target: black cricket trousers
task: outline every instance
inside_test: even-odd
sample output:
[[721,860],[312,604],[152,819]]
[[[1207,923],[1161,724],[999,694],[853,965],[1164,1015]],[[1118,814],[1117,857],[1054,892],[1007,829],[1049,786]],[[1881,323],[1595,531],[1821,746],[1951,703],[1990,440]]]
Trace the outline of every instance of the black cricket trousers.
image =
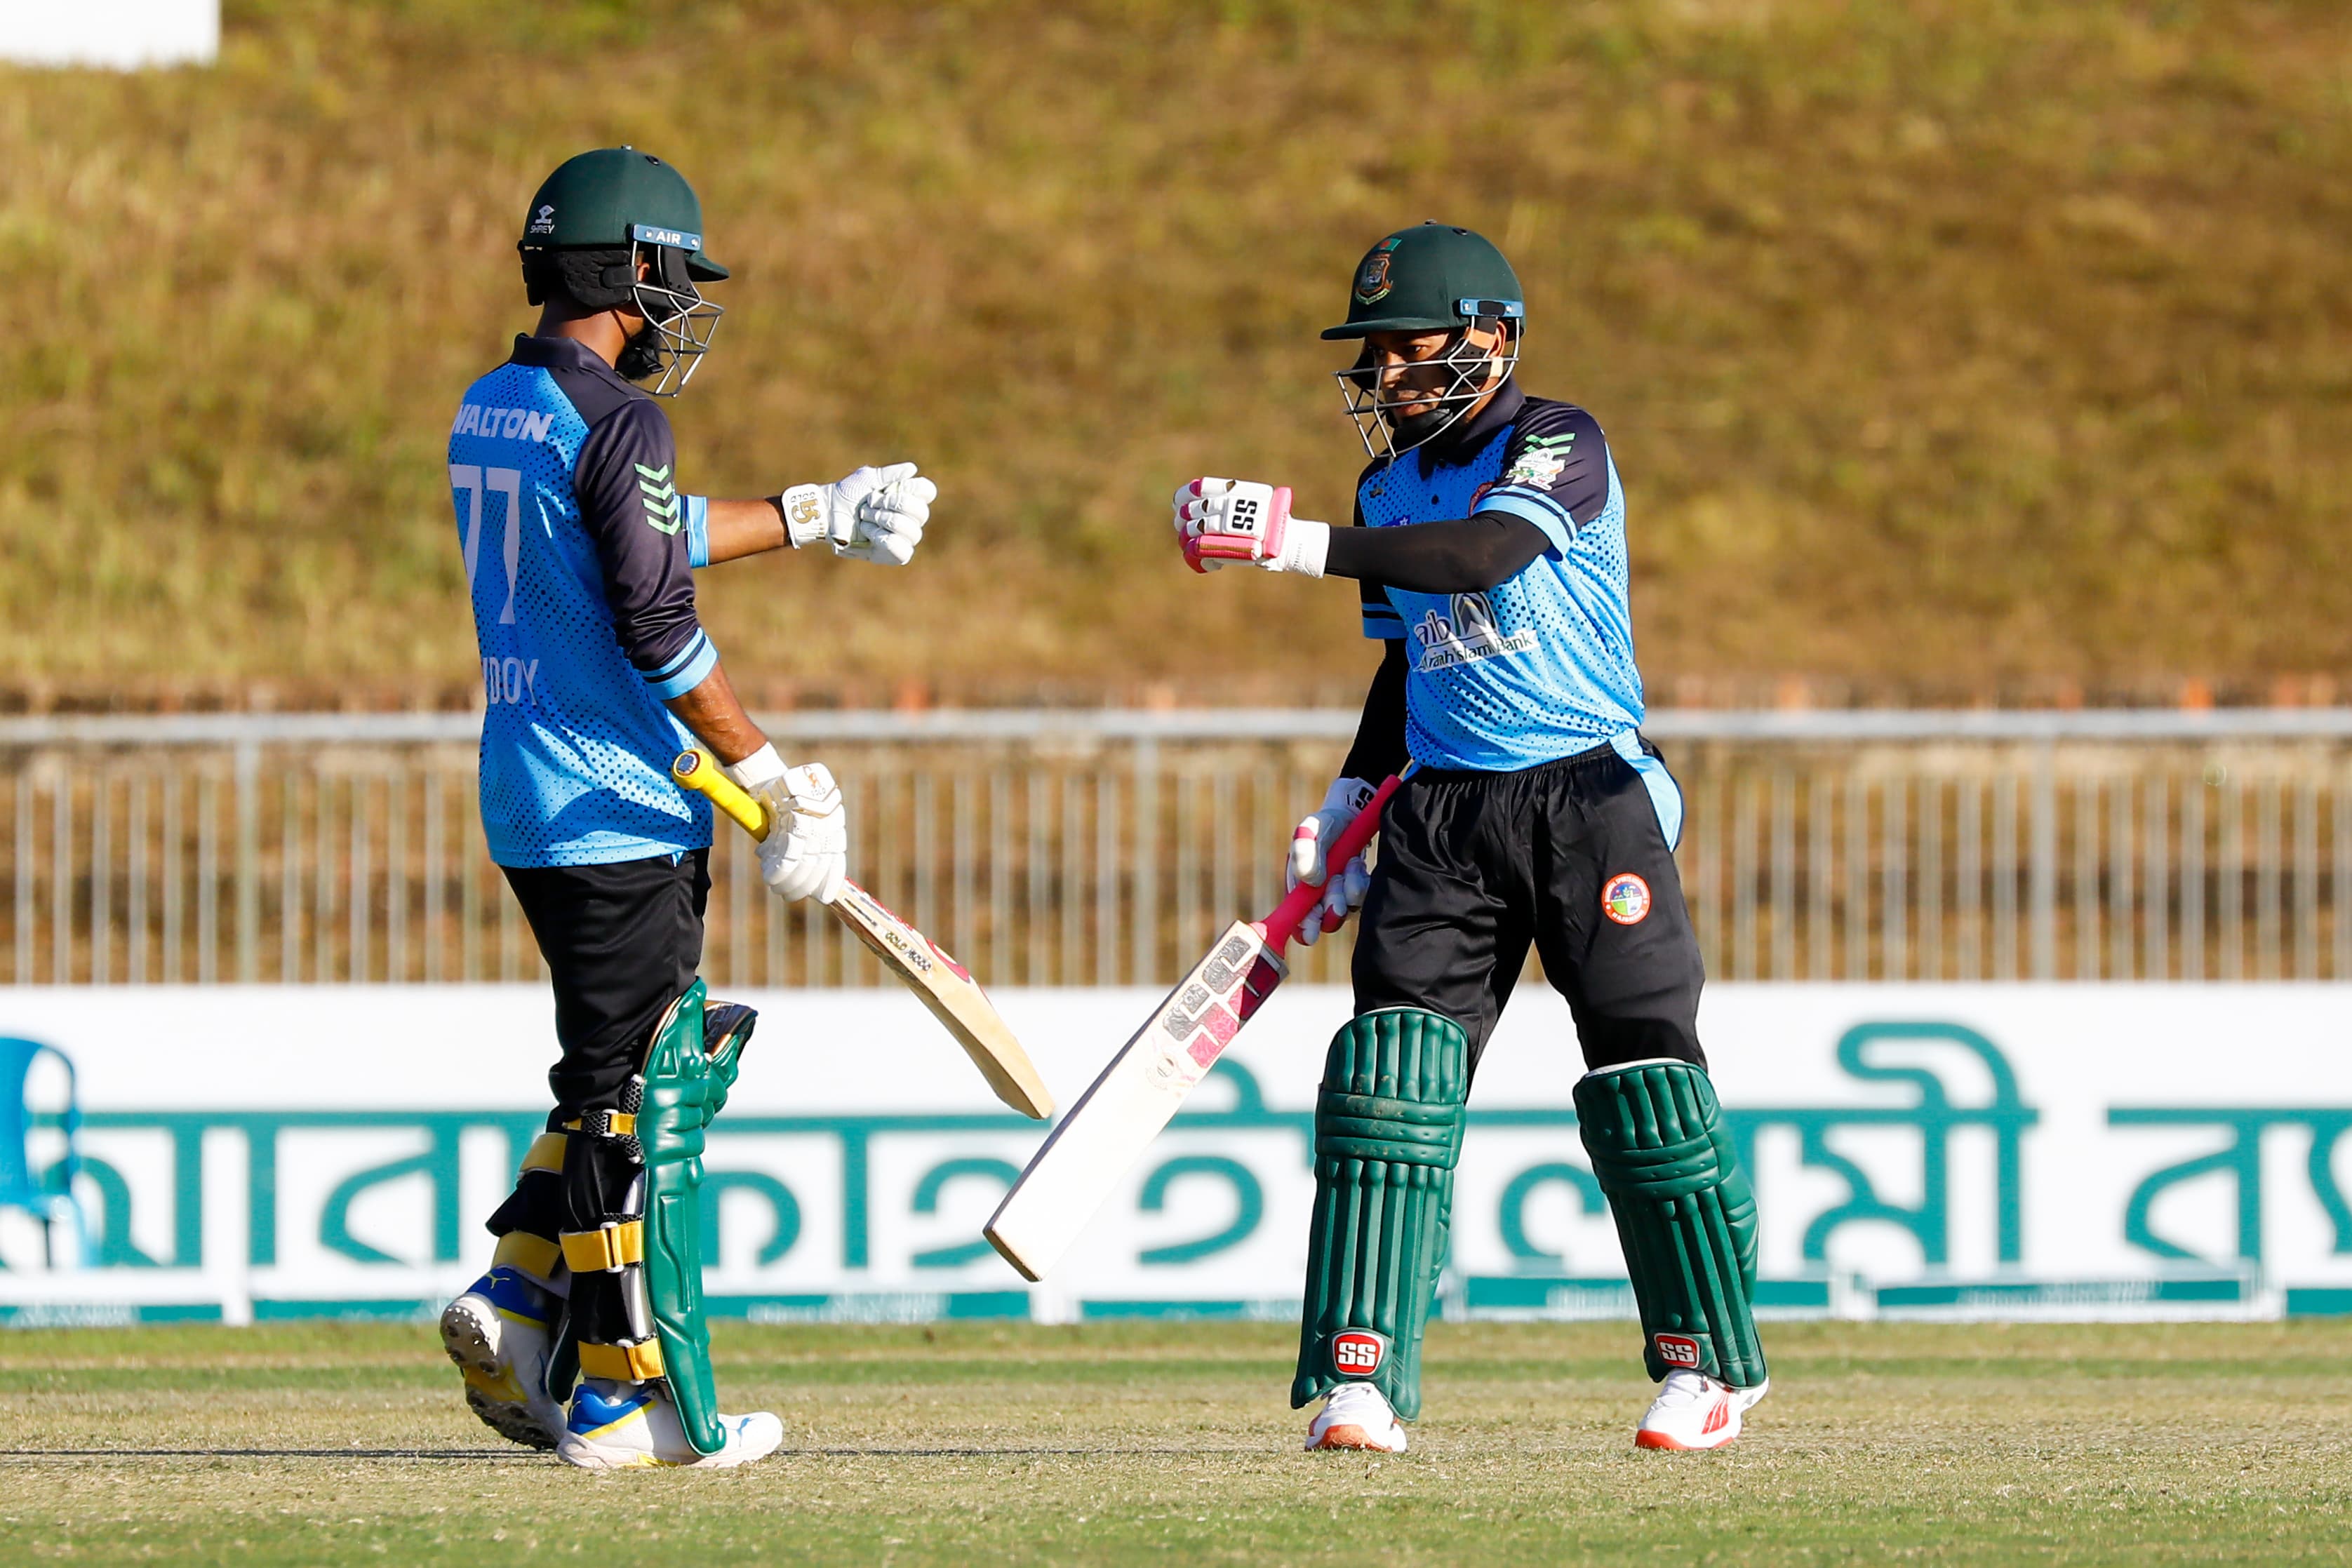
[[553,1126],[584,1110],[615,1108],[624,1084],[636,1071],[651,1032],[668,1006],[691,985],[700,963],[709,881],[707,850],[601,865],[504,869],[551,971],[561,1057],[548,1075],[557,1105]]
[[[1532,941],[1549,982],[1568,1000],[1588,1068],[1664,1056],[1706,1065],[1696,1026],[1703,968],[1658,801],[1641,771],[1608,745],[1513,773],[1423,769],[1405,780],[1386,809],[1351,971],[1358,1013],[1391,1007],[1418,1008],[1454,1019],[1467,1031],[1474,1068],[1517,981]],[[1678,820],[1680,800],[1646,742],[1641,749],[1657,769]]]

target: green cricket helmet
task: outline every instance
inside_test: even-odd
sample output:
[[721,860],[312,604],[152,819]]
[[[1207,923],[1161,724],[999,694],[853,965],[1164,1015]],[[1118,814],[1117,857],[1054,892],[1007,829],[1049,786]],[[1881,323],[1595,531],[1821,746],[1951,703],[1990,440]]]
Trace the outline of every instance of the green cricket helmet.
[[[1369,344],[1350,368],[1335,373],[1369,455],[1394,456],[1438,436],[1510,376],[1517,361],[1525,308],[1523,288],[1508,261],[1493,243],[1469,229],[1431,221],[1388,235],[1365,253],[1353,276],[1347,320],[1320,333],[1325,340],[1363,340],[1375,333],[1449,333],[1443,347],[1426,363],[1434,376],[1376,371]],[[1473,327],[1509,323],[1505,352],[1479,349],[1467,336]],[[1434,405],[1418,414],[1403,415],[1401,407],[1423,402]]]
[[617,368],[632,380],[658,377],[651,391],[656,395],[675,395],[691,377],[724,308],[703,298],[697,284],[727,278],[729,271],[704,253],[702,207],[691,185],[675,168],[654,155],[626,146],[594,150],[569,159],[547,177],[532,198],[519,246],[529,301],[536,306],[559,292],[594,310],[626,308],[645,316],[649,325],[625,350]]

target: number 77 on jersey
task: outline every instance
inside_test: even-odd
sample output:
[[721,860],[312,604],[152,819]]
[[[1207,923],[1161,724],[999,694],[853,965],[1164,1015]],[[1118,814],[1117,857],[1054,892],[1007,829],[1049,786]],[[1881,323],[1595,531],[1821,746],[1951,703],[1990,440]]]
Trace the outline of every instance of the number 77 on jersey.
[[[1288,973],[1282,954],[1325,890],[1301,883],[1259,923],[1235,921],[1120,1051],[1044,1142],[982,1232],[988,1240],[1029,1281],[1042,1280],[1087,1225],[1116,1183],[1128,1173],[1235,1036]],[[1401,781],[1391,775],[1334,841],[1326,859],[1336,870],[1361,852],[1378,831],[1382,810]]]

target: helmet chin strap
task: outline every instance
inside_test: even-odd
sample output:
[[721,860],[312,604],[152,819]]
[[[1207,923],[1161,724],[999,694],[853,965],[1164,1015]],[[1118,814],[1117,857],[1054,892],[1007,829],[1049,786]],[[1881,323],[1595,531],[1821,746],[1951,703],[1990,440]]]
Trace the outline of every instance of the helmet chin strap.
[[628,335],[614,364],[615,371],[626,380],[638,381],[656,375],[663,369],[662,345],[657,329],[649,320],[634,333]]

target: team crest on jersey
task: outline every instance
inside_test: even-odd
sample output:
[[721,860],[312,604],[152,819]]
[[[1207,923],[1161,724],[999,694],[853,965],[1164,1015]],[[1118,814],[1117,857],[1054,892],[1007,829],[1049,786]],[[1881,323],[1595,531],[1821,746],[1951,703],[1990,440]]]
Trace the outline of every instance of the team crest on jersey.
[[1329,1343],[1332,1369],[1337,1375],[1347,1378],[1370,1378],[1375,1375],[1385,1359],[1387,1342],[1384,1336],[1371,1331],[1350,1328],[1334,1334]]
[[1421,650],[1417,670],[1433,672],[1486,660],[1530,652],[1536,645],[1536,633],[1528,629],[1506,635],[1500,631],[1490,594],[1481,591],[1453,594],[1445,616],[1428,611],[1421,623],[1412,627],[1412,634]]
[[1366,256],[1360,267],[1354,291],[1355,299],[1360,304],[1370,305],[1386,297],[1391,290],[1391,272],[1393,250],[1399,242],[1393,237],[1385,240]]
[[1537,488],[1548,488],[1558,480],[1567,465],[1565,455],[1548,451],[1531,449],[1522,453],[1505,474],[1502,483],[1507,485],[1523,485]]
[[1549,488],[1563,473],[1571,455],[1575,432],[1559,435],[1527,437],[1523,447],[1499,482],[1505,485],[1523,485],[1538,488]]
[[1651,890],[1643,878],[1627,872],[1611,876],[1604,883],[1601,898],[1602,911],[1610,920],[1622,925],[1637,925],[1645,918],[1652,906]]

